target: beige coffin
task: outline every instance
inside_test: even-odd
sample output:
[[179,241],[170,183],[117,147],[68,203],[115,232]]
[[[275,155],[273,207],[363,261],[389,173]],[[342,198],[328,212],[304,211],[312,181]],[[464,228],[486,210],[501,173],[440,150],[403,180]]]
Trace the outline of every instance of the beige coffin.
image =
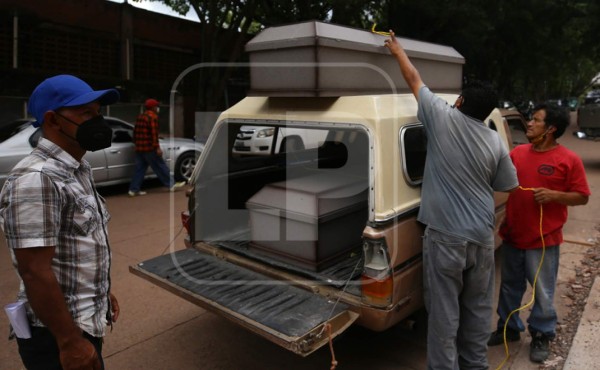
[[[323,96],[333,97],[340,96],[374,94],[394,94],[410,92],[400,72],[397,62],[383,45],[386,37],[364,30],[314,21],[303,23],[267,28],[247,43],[246,47],[250,60],[251,88],[250,94],[260,96],[304,96],[308,97]],[[435,92],[459,93],[462,85],[462,67],[465,62],[464,58],[452,47],[407,39],[398,38],[427,85]]]
[[322,173],[267,185],[247,201],[246,205],[250,212],[250,221],[252,240],[251,247],[274,258],[299,266],[318,271],[334,262],[337,257],[360,245],[362,233],[367,221],[367,183],[364,179],[332,173]]

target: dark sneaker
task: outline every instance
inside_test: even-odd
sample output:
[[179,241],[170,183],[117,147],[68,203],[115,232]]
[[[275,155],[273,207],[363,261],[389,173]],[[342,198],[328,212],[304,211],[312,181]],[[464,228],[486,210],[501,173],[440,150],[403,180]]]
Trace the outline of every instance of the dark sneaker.
[[546,336],[541,333],[537,333],[533,335],[532,340],[530,346],[530,361],[538,363],[542,363],[548,358],[549,354],[549,343],[550,339]]
[[[487,344],[490,346],[496,346],[504,343],[504,331],[502,327],[491,334]],[[520,335],[519,331],[516,331],[506,327],[506,338],[507,342],[512,342],[520,340]]]

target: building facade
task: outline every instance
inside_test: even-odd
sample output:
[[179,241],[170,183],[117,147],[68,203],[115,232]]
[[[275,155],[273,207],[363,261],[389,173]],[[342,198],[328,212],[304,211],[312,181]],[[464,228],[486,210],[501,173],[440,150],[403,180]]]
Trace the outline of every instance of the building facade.
[[[200,35],[202,30],[200,23],[139,9],[127,3],[117,3],[105,0],[47,0],[42,3],[38,0],[1,0],[0,8],[0,122],[26,116],[26,100],[35,86],[47,77],[59,74],[73,74],[87,81],[94,89],[117,88],[121,93],[121,101],[110,114],[131,121],[139,111],[141,103],[148,97],[155,97],[168,107],[170,93],[174,82],[183,71],[200,60]],[[194,88],[198,84],[192,75],[183,78],[177,88],[176,135],[193,137],[195,103]],[[161,127],[168,126],[168,108],[161,111]]]

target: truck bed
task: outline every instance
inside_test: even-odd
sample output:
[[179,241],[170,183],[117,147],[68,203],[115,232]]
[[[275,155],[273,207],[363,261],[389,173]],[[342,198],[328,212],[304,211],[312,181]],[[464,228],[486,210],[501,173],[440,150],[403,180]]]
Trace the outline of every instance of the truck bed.
[[250,241],[245,240],[243,241],[234,241],[209,243],[215,246],[259,262],[269,266],[279,268],[304,278],[345,290],[345,292],[353,295],[360,296],[360,284],[358,284],[363,267],[363,256],[360,249],[353,250],[344,258],[339,260],[333,265],[321,271],[314,271],[281,261],[272,258],[261,254],[261,253],[249,248]]

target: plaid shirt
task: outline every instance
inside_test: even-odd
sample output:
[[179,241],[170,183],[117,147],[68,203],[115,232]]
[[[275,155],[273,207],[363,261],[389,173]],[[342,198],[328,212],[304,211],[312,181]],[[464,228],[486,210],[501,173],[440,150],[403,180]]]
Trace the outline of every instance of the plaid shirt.
[[[109,307],[108,296],[110,285],[109,274],[111,257],[107,238],[106,225],[110,217],[102,199],[95,190],[90,167],[86,160],[78,161],[52,142],[42,138],[33,152],[17,164],[10,174],[0,194],[0,224],[5,234],[8,246],[11,250],[13,265],[18,266],[12,249],[40,247],[55,247],[55,253],[51,265],[64,296],[66,304],[76,324],[83,330],[96,337],[104,336],[106,327],[106,315]],[[44,326],[27,304],[29,320],[33,326]],[[18,301],[27,301],[27,296],[21,279]]]
[[152,152],[159,148],[159,142],[158,138],[159,134],[158,117],[156,113],[152,110],[146,110],[145,112],[137,117],[134,129],[134,140],[136,152]]

